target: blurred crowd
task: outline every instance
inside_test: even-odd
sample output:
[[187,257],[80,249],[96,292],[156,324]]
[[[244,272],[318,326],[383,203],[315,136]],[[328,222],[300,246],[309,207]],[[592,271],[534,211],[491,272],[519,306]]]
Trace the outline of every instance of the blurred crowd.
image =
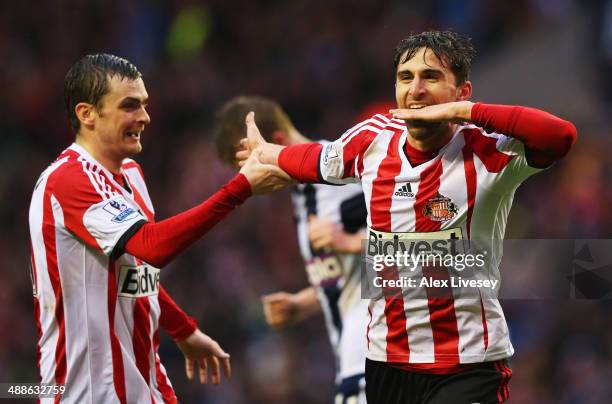
[[[392,57],[395,45],[410,32],[451,28],[472,37],[478,50],[472,77],[478,95],[495,93],[496,86],[510,83],[510,90],[497,95],[496,103],[518,98],[575,122],[580,139],[568,157],[520,187],[509,220],[507,238],[608,238],[612,232],[611,188],[612,164],[606,153],[612,149],[612,123],[612,1],[535,0],[395,1],[361,0],[269,1],[112,0],[86,1],[4,2],[0,5],[0,263],[0,325],[0,382],[37,382],[35,347],[37,340],[28,267],[27,211],[32,190],[39,173],[73,140],[63,108],[63,76],[73,63],[86,53],[109,52],[128,58],[142,70],[147,88],[152,125],[144,132],[144,152],[136,159],[142,164],[159,220],[201,202],[234,174],[217,160],[212,140],[214,111],[225,100],[240,94],[264,95],[280,101],[301,131],[312,138],[335,138],[371,110],[383,112],[394,98]],[[298,253],[288,190],[274,196],[253,198],[162,272],[162,282],[177,302],[232,355],[233,377],[216,388],[186,381],[182,355],[168,337],[163,335],[160,355],[182,402],[231,403],[330,403],[333,391],[334,363],[321,316],[281,332],[270,331],[264,321],[259,299],[262,294],[280,290],[297,291],[307,284]],[[569,300],[507,300],[503,302],[517,353],[513,360],[514,375],[510,403],[608,403],[612,401],[612,308],[610,300]],[[520,85],[521,66],[541,66],[555,49],[567,53],[568,66],[543,72],[557,87]],[[552,33],[569,31],[574,43],[558,40],[529,54],[531,47]],[[498,76],[495,65],[514,63],[519,68]]]

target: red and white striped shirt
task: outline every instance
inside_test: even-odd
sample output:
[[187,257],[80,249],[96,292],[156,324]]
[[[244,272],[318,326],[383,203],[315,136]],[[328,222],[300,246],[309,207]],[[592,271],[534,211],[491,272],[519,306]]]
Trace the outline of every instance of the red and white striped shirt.
[[154,222],[154,211],[140,166],[132,160],[125,160],[121,172],[124,184],[119,183],[116,178],[81,147],[73,143],[41,175],[34,190],[29,215],[32,255],[32,270],[36,319],[39,331],[38,358],[42,383],[65,384],[66,388],[63,398],[58,396],[54,401],[81,403],[131,403],[140,402],[168,403],[178,401],[158,355],[158,325],[162,307],[169,297],[160,288],[158,269],[122,251],[125,241],[145,222]]
[[[376,115],[347,131],[341,138],[324,148],[320,154],[319,175],[326,182],[339,184],[361,181],[368,209],[368,227],[379,232],[425,233],[459,228],[464,238],[483,241],[502,240],[515,190],[522,181],[539,170],[528,165],[523,143],[509,136],[487,132],[474,125],[459,126],[452,138],[430,161],[413,167],[405,153],[408,134],[405,123],[388,115]],[[513,351],[504,315],[497,299],[475,297],[456,299],[427,298],[413,299],[404,290],[403,299],[381,296],[370,301],[367,356],[372,360],[414,365],[415,369],[451,368],[463,364],[497,360],[511,356]],[[489,279],[499,279],[500,249],[491,256]],[[453,209],[435,210],[440,198],[453,204]],[[420,368],[419,364],[434,364]],[[426,213],[427,206],[435,208]]]

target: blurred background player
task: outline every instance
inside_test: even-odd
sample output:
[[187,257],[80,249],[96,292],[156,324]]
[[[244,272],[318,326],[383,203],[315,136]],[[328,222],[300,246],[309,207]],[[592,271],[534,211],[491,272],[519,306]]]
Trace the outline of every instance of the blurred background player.
[[[299,247],[311,286],[295,294],[279,292],[263,296],[262,301],[267,323],[275,329],[294,324],[322,311],[336,361],[336,390],[335,404],[365,403],[364,377],[365,349],[366,345],[365,334],[367,318],[367,300],[361,299],[360,279],[360,255],[367,211],[361,187],[357,184],[341,187],[317,184],[298,184],[293,189],[292,195]],[[294,126],[279,104],[269,99],[251,96],[242,96],[228,101],[217,111],[216,118],[217,129],[216,136],[217,149],[221,160],[236,166],[235,156],[240,140],[246,132],[244,118],[249,111],[254,111],[256,120],[263,136],[269,141],[281,145],[296,145],[310,142]]]
[[38,363],[42,383],[65,385],[65,394],[44,400],[76,403],[129,402],[153,402],[176,403],[177,398],[158,354],[158,324],[170,332],[186,357],[186,371],[189,378],[193,377],[195,361],[200,367],[200,381],[205,384],[209,367],[215,384],[220,382],[220,367],[229,377],[230,369],[229,355],[214,341],[197,329],[195,322],[180,311],[160,285],[160,269],[192,244],[253,193],[278,186],[280,171],[271,166],[264,166],[254,160],[221,189],[200,205],[157,223],[141,167],[129,158],[142,150],[141,135],[151,121],[147,111],[148,95],[139,70],[129,61],[110,54],[96,54],[83,57],[72,66],[65,77],[64,90],[67,114],[76,139],[39,177],[34,190],[30,207],[30,243],[36,324],[39,332]]

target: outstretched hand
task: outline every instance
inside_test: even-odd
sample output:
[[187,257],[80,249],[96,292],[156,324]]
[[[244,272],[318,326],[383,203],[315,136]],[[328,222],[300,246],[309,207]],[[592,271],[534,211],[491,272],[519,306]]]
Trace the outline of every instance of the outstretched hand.
[[262,163],[261,158],[263,151],[259,148],[254,151],[244,163],[240,171],[246,178],[250,185],[253,194],[263,194],[275,191],[295,184],[295,182],[292,178],[276,165]]
[[193,380],[194,376],[194,369],[196,362],[199,367],[199,380],[202,385],[208,383],[208,370],[210,366],[212,384],[220,384],[221,378],[220,368],[222,367],[226,378],[231,376],[230,356],[221,348],[217,342],[198,329],[192,333],[192,334],[183,340],[176,342],[185,357],[186,375],[189,380]]
[[247,131],[246,137],[240,140],[239,149],[235,156],[241,168],[245,165],[247,160],[255,150],[262,150],[259,159],[262,163],[267,164],[278,165],[278,156],[283,148],[282,146],[267,142],[261,134],[255,122],[255,114],[251,111],[246,116],[245,120]]
[[471,121],[471,111],[473,103],[469,101],[457,101],[447,103],[431,105],[418,109],[394,109],[388,110],[395,118],[410,121],[439,122],[449,122],[458,123]]

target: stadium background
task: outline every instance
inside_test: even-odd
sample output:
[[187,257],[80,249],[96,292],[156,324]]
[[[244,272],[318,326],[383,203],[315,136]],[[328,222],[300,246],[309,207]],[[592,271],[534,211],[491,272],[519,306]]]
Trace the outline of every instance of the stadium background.
[[[194,205],[217,189],[233,174],[217,161],[211,140],[213,110],[235,94],[260,94],[280,100],[302,132],[313,138],[335,138],[365,112],[393,99],[393,48],[409,31],[449,27],[472,36],[479,52],[472,73],[476,100],[537,106],[574,121],[579,130],[579,141],[568,157],[550,170],[529,180],[519,191],[511,216],[507,237],[558,238],[607,238],[612,231],[610,139],[612,101],[612,1],[537,0],[405,1],[262,1],[111,1],[3,2],[0,6],[0,254],[0,382],[37,382],[35,354],[36,334],[28,269],[27,212],[31,191],[39,173],[72,139],[63,110],[62,79],[69,66],[86,53],[108,51],[128,58],[141,68],[149,94],[152,123],[144,135],[144,152],[137,158],[144,168],[159,220]],[[278,290],[297,291],[306,284],[295,240],[288,191],[274,196],[253,198],[163,271],[162,280],[173,297],[232,355],[234,376],[219,387],[203,386],[185,379],[182,355],[166,335],[162,338],[161,356],[182,402],[232,403],[325,403],[332,395],[333,363],[321,316],[277,334],[266,327],[259,303],[259,295]],[[510,300],[503,303],[516,347],[511,403],[607,403],[612,401],[612,306],[609,301]]]

